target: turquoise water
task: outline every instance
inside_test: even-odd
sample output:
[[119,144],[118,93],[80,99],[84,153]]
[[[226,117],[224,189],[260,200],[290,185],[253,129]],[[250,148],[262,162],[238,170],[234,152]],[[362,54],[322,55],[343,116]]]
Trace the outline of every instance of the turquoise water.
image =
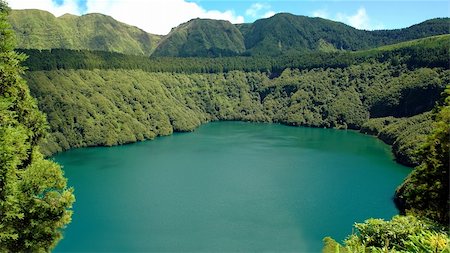
[[341,241],[352,232],[353,223],[362,221],[370,217],[389,218],[397,213],[392,198],[394,191],[410,170],[395,163],[389,147],[373,137],[360,134],[352,131],[291,127],[276,124],[261,124],[238,122],[216,122],[203,125],[194,132],[173,135],[135,144],[106,148],[86,148],[67,151],[53,158],[63,166],[70,185],[74,187],[77,200],[74,206],[73,221],[65,231],[65,237],[57,247],[56,252],[258,252],[262,251],[279,252],[321,252],[322,238],[329,235]]

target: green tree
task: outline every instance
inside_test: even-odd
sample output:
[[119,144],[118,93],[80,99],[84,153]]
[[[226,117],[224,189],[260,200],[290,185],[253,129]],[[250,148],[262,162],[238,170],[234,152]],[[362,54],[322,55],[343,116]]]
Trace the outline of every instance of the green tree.
[[397,215],[388,221],[381,219],[369,219],[362,223],[356,223],[354,226],[357,231],[345,239],[343,246],[329,237],[324,238],[324,242],[323,253],[382,253],[386,252],[395,253],[409,253],[430,252],[449,253],[450,241],[447,232],[437,225],[427,220],[423,220],[413,216],[401,216]]
[[61,229],[70,222],[71,214],[70,209],[74,200],[73,191],[67,188],[60,166],[53,162],[44,159],[40,153],[37,144],[45,136],[47,128],[45,116],[38,109],[35,101],[31,96],[27,85],[21,77],[24,69],[19,65],[26,57],[13,51],[14,47],[13,33],[6,19],[10,9],[5,2],[0,0],[0,252],[49,252],[61,238]]

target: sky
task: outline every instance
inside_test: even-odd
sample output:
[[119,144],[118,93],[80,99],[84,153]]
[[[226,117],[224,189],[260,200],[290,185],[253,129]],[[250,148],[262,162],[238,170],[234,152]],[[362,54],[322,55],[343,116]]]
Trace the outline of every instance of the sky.
[[286,12],[313,17],[320,17],[342,22],[359,29],[371,30],[404,28],[431,18],[450,16],[450,0],[415,0],[411,1],[401,0],[370,0],[366,1],[348,0],[266,0],[231,0],[227,1],[219,0],[6,0],[12,9],[39,9],[48,11],[59,17],[66,13],[81,15],[88,13],[100,13],[111,16],[117,20],[140,28],[150,33],[164,35],[170,32],[171,28],[197,17],[227,20],[233,23],[249,23],[261,18],[267,18],[281,12]]

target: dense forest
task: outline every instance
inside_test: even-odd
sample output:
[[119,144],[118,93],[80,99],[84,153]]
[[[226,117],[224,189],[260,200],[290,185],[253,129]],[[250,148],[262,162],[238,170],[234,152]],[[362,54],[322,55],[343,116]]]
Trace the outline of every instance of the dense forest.
[[[187,58],[165,57],[146,57],[134,52],[125,52],[123,48],[93,48],[107,51],[71,50],[80,48],[49,49],[53,47],[29,45],[17,53],[13,51],[12,32],[5,19],[9,8],[0,0],[0,32],[5,39],[0,42],[0,148],[2,155],[0,159],[0,251],[49,251],[61,237],[61,230],[70,220],[70,208],[74,200],[72,190],[68,189],[60,167],[56,164],[43,158],[42,152],[46,156],[75,147],[116,145],[150,139],[175,132],[192,131],[202,123],[219,120],[239,120],[257,122],[271,122],[299,126],[351,129],[374,135],[391,145],[397,161],[408,166],[417,166],[396,192],[396,203],[404,216],[396,216],[390,221],[371,219],[355,225],[356,231],[342,245],[329,238],[325,239],[324,252],[448,252],[448,178],[450,105],[449,90],[443,92],[450,82],[448,19],[434,19],[402,30],[364,32],[332,21],[282,14],[250,24],[232,26],[228,23],[203,20],[193,20],[175,29],[158,44],[173,56],[172,49],[192,53],[180,56],[217,56],[242,55],[233,57],[195,57]],[[306,25],[310,28],[301,33],[312,35],[288,41],[284,33],[265,34],[281,26],[289,28]],[[271,57],[260,52],[275,52],[270,48],[281,44],[282,55]],[[227,34],[218,34],[220,39],[212,38],[211,25],[218,29],[229,29]],[[66,16],[58,19],[76,20],[82,24],[81,17]],[[348,30],[349,39],[336,36],[343,30]],[[185,46],[192,40],[201,41],[196,47]],[[136,31],[123,25],[128,37]],[[371,47],[400,41],[406,42],[375,48]],[[159,49],[153,45],[141,51],[146,52]],[[191,29],[194,38],[181,34]],[[324,35],[320,32],[331,27],[333,32]],[[225,47],[203,47],[220,43]],[[30,34],[18,34],[19,41]],[[23,60],[28,72],[19,66]],[[235,44],[236,35],[243,44]],[[340,49],[356,50],[361,48],[365,51],[344,51]],[[448,34],[424,38],[435,34]]]
[[405,64],[410,69],[422,67],[434,67],[447,68],[449,51],[450,35],[440,35],[363,51],[349,52],[330,52],[302,53],[272,57],[259,56],[253,57],[220,57],[216,58],[200,57],[181,58],[171,57],[162,57],[150,58],[142,56],[125,55],[114,52],[58,49],[47,50],[27,49],[18,50],[28,55],[28,59],[24,63],[30,71],[45,70],[68,69],[139,69],[149,72],[202,73],[219,73],[237,70],[248,72],[263,72],[272,77],[278,76],[285,68],[302,69],[325,68],[344,68],[353,65],[371,61],[384,62],[389,62],[395,65]]

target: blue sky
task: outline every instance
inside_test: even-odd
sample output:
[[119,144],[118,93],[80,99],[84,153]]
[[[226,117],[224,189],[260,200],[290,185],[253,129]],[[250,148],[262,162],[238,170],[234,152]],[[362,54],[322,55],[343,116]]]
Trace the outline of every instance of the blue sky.
[[[385,29],[401,28],[424,21],[424,20],[437,17],[449,17],[450,9],[449,1],[354,1],[302,1],[298,0],[282,1],[272,1],[261,1],[252,3],[263,3],[270,7],[270,10],[277,12],[289,12],[294,14],[310,16],[319,10],[324,11],[332,20],[340,13],[346,15],[354,15],[360,8],[364,8],[371,21],[374,25],[382,24]],[[225,1],[203,0],[193,0],[205,8],[210,9],[226,10],[233,6],[237,15],[244,15],[247,21],[250,22],[255,18],[244,14],[252,1]]]
[[171,28],[196,17],[222,19],[228,20],[233,23],[252,22],[257,19],[267,17],[280,12],[288,12],[299,15],[312,16],[318,16],[342,22],[360,29],[390,29],[407,27],[431,18],[440,17],[450,17],[450,2],[446,0],[430,1],[409,1],[399,0],[395,1],[381,0],[376,1],[332,0],[327,1],[309,0],[284,0],[280,1],[272,0],[259,1],[247,0],[233,0],[229,1],[217,0],[7,0],[13,9],[21,9],[34,8],[47,10],[58,16],[67,12],[79,15],[92,12],[97,12],[112,16],[118,20],[141,28],[149,32],[160,34],[167,34]]

